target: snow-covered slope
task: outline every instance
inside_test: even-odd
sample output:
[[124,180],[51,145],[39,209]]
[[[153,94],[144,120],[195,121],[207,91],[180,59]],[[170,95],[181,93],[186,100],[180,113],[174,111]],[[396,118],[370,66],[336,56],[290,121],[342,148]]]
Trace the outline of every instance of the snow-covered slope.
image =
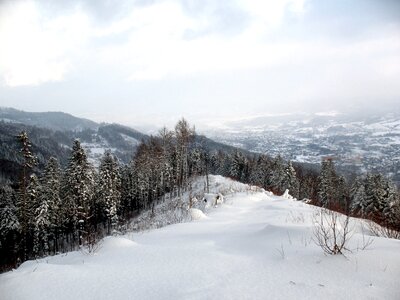
[[[97,252],[91,255],[75,252],[24,263],[19,269],[0,275],[0,299],[225,299],[400,299],[398,280],[400,273],[400,241],[375,237],[372,245],[366,250],[347,253],[347,258],[340,256],[326,256],[312,241],[312,214],[317,208],[283,197],[272,196],[268,192],[235,183],[227,179],[217,176],[211,178],[214,192],[224,193],[224,202],[215,208],[207,210],[207,217],[201,216],[194,221],[172,225],[140,233],[131,233],[124,236],[106,238]],[[363,238],[359,221],[352,220],[354,231],[353,237],[349,246],[354,249],[361,245]]]

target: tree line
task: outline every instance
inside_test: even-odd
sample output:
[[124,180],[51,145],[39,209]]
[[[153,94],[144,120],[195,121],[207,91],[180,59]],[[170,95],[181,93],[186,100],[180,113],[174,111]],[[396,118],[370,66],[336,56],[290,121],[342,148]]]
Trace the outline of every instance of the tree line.
[[0,262],[2,270],[10,269],[27,260],[78,249],[83,246],[92,247],[99,238],[122,230],[131,219],[142,211],[151,209],[158,202],[181,196],[190,188],[190,181],[194,176],[213,174],[223,175],[245,183],[259,186],[278,194],[283,194],[287,188],[291,195],[299,199],[310,199],[309,203],[359,217],[368,218],[394,230],[400,231],[400,200],[398,191],[392,183],[379,174],[369,174],[364,177],[357,177],[351,185],[343,176],[336,173],[333,161],[329,159],[323,160],[320,173],[285,160],[279,156],[272,158],[266,155],[245,153],[237,150],[230,154],[222,150],[210,151],[205,140],[195,134],[195,129],[183,118],[176,125],[174,130],[162,129],[158,134],[141,143],[129,164],[123,165],[109,152],[105,152],[97,169],[90,164],[83,148],[77,139],[73,143],[67,167],[62,170],[57,159],[52,157],[48,161],[42,173],[35,172],[36,161],[27,135],[24,131],[17,137],[21,146],[20,155],[23,162],[19,181],[0,186]]

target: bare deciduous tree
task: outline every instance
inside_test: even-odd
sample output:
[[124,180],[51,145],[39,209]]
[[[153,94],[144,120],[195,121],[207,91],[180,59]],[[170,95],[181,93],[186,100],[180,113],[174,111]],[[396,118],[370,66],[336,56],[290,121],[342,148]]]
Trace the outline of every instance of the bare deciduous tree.
[[313,230],[314,237],[313,239],[316,244],[321,247],[326,254],[334,255],[341,254],[343,255],[343,250],[350,250],[347,248],[347,244],[351,238],[349,223],[349,217],[327,209],[319,209],[313,218],[314,224],[314,232]]

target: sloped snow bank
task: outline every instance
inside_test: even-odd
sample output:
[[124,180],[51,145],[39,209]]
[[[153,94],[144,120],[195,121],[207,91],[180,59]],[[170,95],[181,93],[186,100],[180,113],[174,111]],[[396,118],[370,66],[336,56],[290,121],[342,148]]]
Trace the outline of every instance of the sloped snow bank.
[[[0,299],[30,300],[105,299],[174,299],[333,299],[375,299],[396,300],[400,299],[398,280],[400,273],[400,240],[373,237],[373,243],[364,251],[357,250],[369,236],[363,230],[363,221],[351,219],[354,230],[349,247],[353,252],[346,253],[346,258],[342,256],[326,256],[313,241],[313,214],[320,209],[301,202],[275,196],[258,188],[241,185],[234,187],[228,179],[213,177],[213,185],[210,193],[223,193],[225,202],[216,209],[207,210],[207,217],[193,222],[177,224],[154,230],[105,239],[101,248],[93,255],[85,255],[79,251],[24,263],[19,269],[0,275]],[[200,200],[202,195],[192,195]],[[190,213],[199,209],[191,208]],[[198,191],[204,194],[204,189]],[[199,187],[203,184],[200,180]]]
[[180,196],[167,195],[164,201],[163,201],[147,211],[141,213],[138,217],[133,220],[128,229],[134,231],[141,231],[159,228],[178,223],[189,222],[193,220],[198,220],[200,216],[198,212],[193,215],[191,209],[195,209],[199,210],[206,216],[208,212],[224,202],[224,197],[232,195],[237,192],[254,191],[259,188],[249,186],[218,175],[209,175],[209,192],[206,194],[206,179],[204,175],[197,178],[190,183],[190,188]]

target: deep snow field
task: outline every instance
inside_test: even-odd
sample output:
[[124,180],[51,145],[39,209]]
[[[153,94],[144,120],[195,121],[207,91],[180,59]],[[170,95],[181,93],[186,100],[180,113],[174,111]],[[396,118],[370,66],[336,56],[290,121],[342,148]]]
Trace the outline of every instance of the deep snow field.
[[[17,299],[146,299],[360,299],[400,299],[400,241],[396,240],[369,236],[367,228],[358,220],[352,220],[353,235],[349,245],[353,252],[346,252],[346,257],[325,255],[313,241],[313,214],[318,208],[284,197],[274,196],[267,192],[248,187],[218,176],[211,176],[213,192],[221,192],[225,195],[224,203],[206,211],[206,216],[197,210],[192,211],[195,221],[171,225],[158,229],[130,233],[124,236],[105,238],[96,253],[88,254],[78,251],[24,263],[16,270],[0,275],[0,300]],[[370,237],[374,242],[365,250],[358,250]]]

